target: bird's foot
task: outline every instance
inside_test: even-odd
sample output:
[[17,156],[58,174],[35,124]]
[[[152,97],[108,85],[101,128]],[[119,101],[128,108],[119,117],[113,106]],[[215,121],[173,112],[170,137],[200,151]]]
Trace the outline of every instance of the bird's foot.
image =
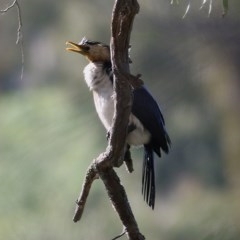
[[131,146],[127,145],[127,150],[125,151],[124,160],[125,165],[128,172],[131,173],[134,171],[133,166],[133,162],[131,156],[130,147]]
[[[130,124],[129,124],[127,128],[127,132],[128,134],[135,130],[136,128],[136,126],[132,123]],[[128,149],[129,151],[130,147],[128,144]]]
[[107,142],[109,140],[110,136],[110,131],[107,131],[106,136]]
[[122,157],[120,158],[116,161],[114,161],[113,166],[119,168],[123,163],[123,158]]

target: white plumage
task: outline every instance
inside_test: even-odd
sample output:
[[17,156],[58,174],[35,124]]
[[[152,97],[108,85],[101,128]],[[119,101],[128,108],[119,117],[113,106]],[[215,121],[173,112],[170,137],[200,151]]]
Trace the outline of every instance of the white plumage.
[[[90,62],[84,69],[84,74],[85,80],[89,88],[93,93],[94,101],[97,113],[100,119],[107,131],[111,128],[114,111],[113,85],[102,63]],[[149,131],[145,129],[141,122],[131,113],[129,119],[129,124],[133,124],[137,128],[128,134],[127,141],[128,144],[137,146],[142,145],[148,143],[150,139],[150,135]]]

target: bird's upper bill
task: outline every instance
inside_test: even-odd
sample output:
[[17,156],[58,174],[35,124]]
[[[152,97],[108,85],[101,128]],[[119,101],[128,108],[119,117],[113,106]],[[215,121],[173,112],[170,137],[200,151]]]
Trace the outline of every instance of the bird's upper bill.
[[66,49],[67,51],[71,51],[75,52],[80,53],[83,55],[86,55],[89,49],[90,48],[81,44],[79,44],[69,41],[66,42],[67,47]]
[[89,61],[94,62],[103,62],[110,61],[110,51],[109,46],[99,42],[96,42],[88,40],[85,38],[83,38],[79,44],[69,41],[66,42],[67,47],[66,50],[76,52],[81,54],[85,56]]

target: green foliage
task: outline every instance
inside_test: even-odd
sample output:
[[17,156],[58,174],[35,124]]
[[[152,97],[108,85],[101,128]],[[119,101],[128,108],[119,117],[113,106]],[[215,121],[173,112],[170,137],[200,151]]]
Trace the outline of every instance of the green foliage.
[[[0,123],[0,180],[1,184],[0,193],[0,235],[2,239],[15,240],[15,238],[29,240],[56,239],[60,240],[68,239],[70,235],[72,239],[97,239],[101,240],[115,236],[121,231],[120,221],[111,207],[106,195],[105,190],[100,182],[95,181],[81,222],[76,225],[71,220],[74,209],[74,201],[80,188],[86,169],[92,159],[104,148],[105,144],[102,140],[105,132],[99,132],[96,119],[92,115],[88,102],[79,103],[77,99],[71,97],[66,90],[51,87],[39,90],[22,92],[15,94],[3,94],[0,99],[0,110],[1,114]],[[142,157],[133,151],[136,174],[127,174],[124,168],[120,169],[119,173],[127,192],[142,231],[148,239],[185,240],[191,239],[202,240],[235,240],[239,239],[240,234],[236,225],[240,213],[234,209],[239,209],[237,198],[230,192],[211,192],[196,185],[191,181],[180,184],[179,189],[173,196],[163,197],[158,196],[157,206],[154,212],[145,205],[140,192],[140,183],[141,163],[136,160]]]
[[[62,239],[66,239],[74,225],[71,220],[75,199],[80,188],[84,173],[92,158],[101,151],[98,146],[99,142],[95,141],[98,131],[89,113],[83,117],[68,97],[61,89],[51,88],[36,91],[24,92],[16,94],[7,94],[0,97],[0,110],[1,114],[0,123],[0,180],[1,184],[0,193],[0,233],[1,239]],[[86,122],[91,125],[91,132],[85,126]],[[93,196],[98,193],[96,186]],[[68,229],[68,233],[64,233],[64,229]],[[56,229],[62,229],[62,231]]]
[[208,11],[208,15],[209,17],[212,11],[212,7],[213,1],[211,0],[203,0],[202,4],[200,8],[201,9],[205,6],[207,2],[209,2]]
[[[200,9],[203,9],[208,2],[208,15],[210,16],[211,13],[213,9],[213,1],[211,0],[202,0],[202,5],[201,3]],[[222,0],[223,11],[222,16],[223,14],[223,17],[227,14],[228,10],[228,0]],[[189,12],[191,5],[191,1],[189,1],[185,9],[185,14],[184,12],[183,18],[185,18]],[[171,0],[171,4],[179,4],[179,0]]]
[[229,6],[228,5],[228,0],[223,0],[223,16],[225,16],[227,14]]

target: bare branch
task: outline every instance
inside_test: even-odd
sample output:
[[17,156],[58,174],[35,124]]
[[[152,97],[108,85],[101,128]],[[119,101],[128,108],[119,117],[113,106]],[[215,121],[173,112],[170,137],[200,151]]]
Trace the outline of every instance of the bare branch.
[[87,200],[88,195],[92,184],[94,180],[98,178],[98,176],[95,167],[94,162],[88,169],[86,174],[84,182],[82,188],[82,190],[76,202],[77,205],[75,211],[74,218],[73,216],[73,221],[76,222],[80,220],[84,209],[85,204]]
[[0,11],[1,13],[5,13],[9,10],[14,7],[17,2],[17,0],[14,0],[11,5],[10,5],[5,9],[1,10],[0,8]]
[[129,171],[133,170],[130,154],[125,156],[125,153],[127,130],[132,103],[132,86],[142,85],[142,81],[139,79],[140,75],[135,77],[130,74],[129,69],[129,59],[128,52],[130,36],[135,15],[139,12],[139,6],[137,0],[125,1],[127,0],[116,0],[113,10],[112,21],[111,54],[111,58],[114,77],[114,85],[115,107],[113,122],[106,151],[99,156],[90,166],[86,176],[82,191],[77,201],[77,206],[73,220],[78,221],[81,217],[92,182],[99,176],[103,182],[113,206],[117,212],[122,222],[124,228],[124,232],[130,240],[144,240],[145,238],[139,231],[138,226],[131,209],[124,188],[121,184],[120,180],[113,168],[113,166],[121,166],[125,157],[127,167]]
[[24,69],[24,56],[23,41],[22,26],[23,26],[22,22],[21,9],[18,0],[14,0],[11,5],[10,5],[4,9],[0,9],[0,13],[5,13],[11,9],[12,8],[16,6],[17,10],[18,18],[18,24],[17,35],[16,44],[20,44],[21,56],[21,75],[20,79],[22,80],[23,79]]
[[18,22],[19,26],[18,24],[17,37],[16,44],[20,44],[21,54],[22,67],[21,70],[21,80],[23,80],[24,68],[24,58],[25,60],[24,54],[23,41],[22,26],[22,22],[21,11],[20,6],[17,0],[16,1],[16,3],[18,15]]

